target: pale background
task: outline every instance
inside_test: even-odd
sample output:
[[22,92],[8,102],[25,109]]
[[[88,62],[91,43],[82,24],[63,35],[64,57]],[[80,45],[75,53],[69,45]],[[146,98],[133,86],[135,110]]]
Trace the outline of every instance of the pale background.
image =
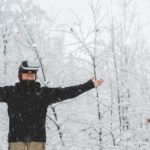
[[[33,0],[34,2],[35,3],[43,9],[52,17],[58,15],[58,20],[62,23],[69,20],[72,20],[72,16],[70,12],[70,9],[74,11],[77,15],[85,20],[89,17],[90,11],[88,4],[88,0]],[[149,42],[150,36],[150,0],[136,0],[137,4],[138,16],[140,21],[143,26],[143,28],[144,36],[146,37],[146,41]],[[105,3],[109,2],[107,1],[109,0],[105,0]],[[117,1],[122,1],[120,0],[114,0]],[[104,5],[104,0],[103,3]]]

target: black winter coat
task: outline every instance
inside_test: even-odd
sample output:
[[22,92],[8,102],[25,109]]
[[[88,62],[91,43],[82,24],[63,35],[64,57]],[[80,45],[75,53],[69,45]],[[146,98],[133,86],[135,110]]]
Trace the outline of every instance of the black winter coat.
[[15,86],[10,86],[0,87],[0,102],[6,102],[8,106],[9,124],[9,129],[8,142],[24,141],[33,141],[46,142],[46,133],[45,126],[46,116],[48,105],[62,101],[66,99],[74,98],[75,97],[95,87],[91,79],[89,81],[83,84],[64,88],[55,88],[41,87],[40,84],[41,83],[29,81],[23,81],[15,84]]

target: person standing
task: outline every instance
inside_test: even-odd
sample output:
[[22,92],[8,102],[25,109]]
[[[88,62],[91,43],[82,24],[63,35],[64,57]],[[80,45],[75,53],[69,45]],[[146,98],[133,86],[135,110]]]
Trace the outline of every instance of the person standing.
[[45,150],[46,136],[45,121],[46,123],[46,115],[48,106],[54,103],[60,102],[64,100],[73,98],[89,90],[99,86],[103,83],[103,80],[90,80],[83,84],[63,88],[59,87],[57,88],[45,87],[41,87],[40,83],[36,81],[37,77],[37,73],[39,66],[35,62],[27,61],[23,61],[19,68],[18,75],[19,81],[13,86],[8,86],[0,87],[0,102],[5,102],[8,106],[9,125],[8,144],[8,150]]

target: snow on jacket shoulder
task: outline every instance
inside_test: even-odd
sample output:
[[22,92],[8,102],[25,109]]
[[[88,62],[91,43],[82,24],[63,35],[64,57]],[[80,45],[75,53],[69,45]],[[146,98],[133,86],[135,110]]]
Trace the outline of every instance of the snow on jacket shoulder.
[[[44,97],[42,98],[46,98],[46,102],[49,104],[50,104],[62,101],[63,100],[73,98],[95,87],[92,80],[89,80],[89,81],[83,84],[67,87],[63,88],[59,87],[55,88],[45,87],[41,87],[40,88],[40,84],[41,83],[35,82],[35,85],[31,85],[31,90],[32,88],[39,89],[39,87],[41,91],[39,95]],[[16,85],[14,86],[10,86],[0,87],[0,102],[6,102],[6,103],[11,100],[12,94],[14,91],[16,87],[21,87],[25,86],[24,84],[16,83]],[[24,92],[26,92],[25,90]],[[35,92],[37,92],[36,90]]]

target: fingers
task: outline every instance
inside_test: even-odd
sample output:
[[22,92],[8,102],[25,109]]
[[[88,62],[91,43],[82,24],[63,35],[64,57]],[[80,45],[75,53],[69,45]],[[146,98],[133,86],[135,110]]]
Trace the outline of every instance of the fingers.
[[98,80],[95,80],[97,81],[95,82],[102,83],[105,81],[102,79]]
[[93,82],[96,88],[97,87],[99,86],[105,81],[102,79],[97,80],[93,79]]
[[97,86],[101,85],[104,81],[105,80],[99,79],[101,80],[97,80],[95,81]]

